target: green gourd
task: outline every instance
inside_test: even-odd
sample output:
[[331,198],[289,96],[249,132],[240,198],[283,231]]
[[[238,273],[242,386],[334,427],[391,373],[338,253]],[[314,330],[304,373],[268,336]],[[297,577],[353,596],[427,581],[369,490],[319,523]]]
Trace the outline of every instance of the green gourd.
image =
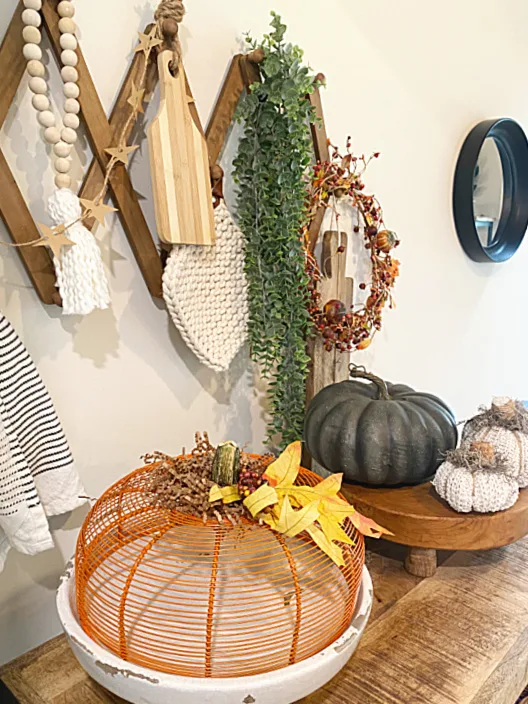
[[307,448],[314,459],[329,471],[344,474],[345,481],[384,486],[421,483],[432,477],[448,451],[456,447],[458,436],[455,418],[446,404],[434,395],[418,392],[403,384],[392,385],[354,365],[350,365],[350,375],[354,379],[326,386],[310,401],[305,418],[304,437]]

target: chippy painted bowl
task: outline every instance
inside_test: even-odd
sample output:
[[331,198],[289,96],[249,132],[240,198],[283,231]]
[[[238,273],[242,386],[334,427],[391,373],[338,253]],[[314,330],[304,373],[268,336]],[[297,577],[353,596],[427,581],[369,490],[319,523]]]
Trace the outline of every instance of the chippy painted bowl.
[[109,691],[134,704],[165,704],[171,700],[183,704],[290,704],[307,696],[324,685],[342,669],[354,652],[368,620],[372,605],[372,583],[367,568],[363,568],[362,579],[352,622],[345,632],[332,644],[315,655],[295,664],[268,673],[251,676],[224,678],[201,678],[180,676],[162,673],[130,663],[116,656],[90,638],[81,628],[77,614],[75,598],[75,575],[73,566],[69,564],[57,593],[58,613],[71,648],[81,665],[90,676]]

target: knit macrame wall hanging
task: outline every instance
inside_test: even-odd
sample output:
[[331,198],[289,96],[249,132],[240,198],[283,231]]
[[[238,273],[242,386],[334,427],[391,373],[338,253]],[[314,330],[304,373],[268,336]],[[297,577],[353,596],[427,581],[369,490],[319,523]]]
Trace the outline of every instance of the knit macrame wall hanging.
[[174,245],[169,256],[163,276],[163,295],[171,317],[186,343],[200,361],[215,371],[226,371],[239,350],[246,340],[248,315],[247,286],[244,271],[244,239],[222,199],[214,211],[216,242],[211,246],[187,245]]

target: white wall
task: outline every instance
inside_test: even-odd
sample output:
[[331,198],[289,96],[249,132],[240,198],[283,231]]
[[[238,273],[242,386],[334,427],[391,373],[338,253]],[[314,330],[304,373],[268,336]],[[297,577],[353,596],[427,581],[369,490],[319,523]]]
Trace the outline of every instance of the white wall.
[[[386,377],[443,395],[462,419],[494,393],[528,398],[525,307],[527,296],[528,244],[508,263],[497,266],[471,263],[464,255],[455,234],[451,212],[452,177],[459,148],[468,130],[481,119],[511,115],[528,129],[528,103],[524,90],[528,51],[524,35],[528,22],[528,6],[524,0],[446,0],[440,4],[411,0],[363,2],[344,0],[294,0],[218,2],[191,0],[182,33],[187,69],[202,118],[207,118],[231,55],[238,52],[243,31],[250,30],[257,36],[267,29],[269,8],[282,12],[291,40],[302,45],[313,68],[326,74],[329,86],[323,97],[328,133],[339,143],[350,133],[359,152],[382,151],[382,158],[373,165],[367,180],[383,203],[387,225],[400,233],[402,274],[396,289],[397,309],[385,315],[386,325],[371,349],[356,358]],[[204,370],[186,349],[161,306],[150,298],[117,219],[99,233],[112,287],[113,309],[81,320],[62,319],[58,309],[41,306],[14,251],[1,251],[0,307],[23,337],[56,403],[88,491],[96,496],[112,481],[138,465],[140,454],[153,448],[174,452],[191,443],[193,430],[208,428],[214,440],[229,437],[259,448],[263,435],[261,392],[256,391],[245,359],[226,380]],[[83,515],[79,514],[55,521],[57,548],[34,559],[11,554],[0,580],[0,663],[58,633],[52,595],[65,560],[73,553],[76,532]],[[84,53],[106,110],[110,109],[135,44],[135,32],[152,19],[149,0],[77,0],[77,12]],[[36,219],[44,220],[44,199],[52,192],[52,175],[24,82],[0,140]],[[147,148],[133,162],[132,175],[136,189],[145,195],[144,209],[153,227]],[[4,32],[17,0],[1,0],[0,37]],[[61,96],[57,70],[51,64],[55,96]],[[80,153],[78,174],[89,159],[88,149]]]

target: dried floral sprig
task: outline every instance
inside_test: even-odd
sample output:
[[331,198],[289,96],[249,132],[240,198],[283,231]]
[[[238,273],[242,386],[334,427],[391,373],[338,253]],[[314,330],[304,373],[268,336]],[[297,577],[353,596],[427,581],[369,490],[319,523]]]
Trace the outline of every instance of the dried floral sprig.
[[[350,136],[347,140],[345,155],[341,155],[338,148],[331,144],[331,160],[314,164],[307,199],[308,220],[304,230],[304,240],[306,256],[306,271],[309,278],[309,312],[317,332],[324,337],[326,350],[336,349],[340,351],[361,350],[369,346],[375,333],[382,327],[382,312],[386,304],[394,308],[391,290],[399,273],[399,262],[391,256],[391,250],[400,244],[396,234],[385,228],[381,206],[375,196],[364,192],[365,187],[363,176],[371,161],[379,157],[378,151],[367,158],[363,155],[357,158],[351,151]],[[363,290],[370,286],[370,294],[364,304],[353,306],[348,310],[343,302],[336,300],[329,301],[322,305],[320,286],[322,273],[310,248],[309,235],[311,227],[320,208],[335,208],[334,202],[347,197],[356,209],[363,224],[364,245],[370,254],[372,276],[369,284],[361,282],[358,287]],[[358,223],[354,228],[354,233],[360,233],[361,228]],[[336,254],[343,254],[345,247],[338,247]],[[340,214],[336,211],[335,216],[337,221]]]

